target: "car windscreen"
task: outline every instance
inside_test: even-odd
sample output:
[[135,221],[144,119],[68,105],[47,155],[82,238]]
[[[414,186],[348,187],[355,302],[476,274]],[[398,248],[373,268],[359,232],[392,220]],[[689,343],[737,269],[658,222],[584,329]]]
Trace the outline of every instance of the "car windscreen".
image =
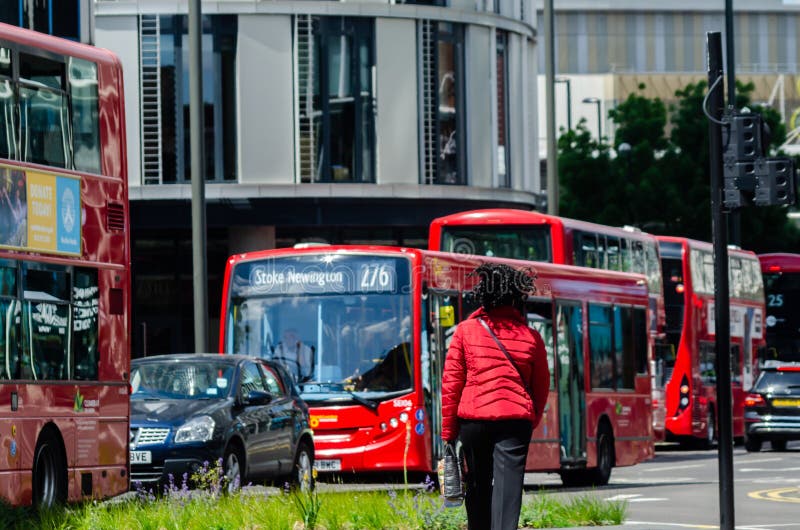
[[131,371],[131,383],[132,397],[151,397],[167,399],[196,399],[205,398],[216,399],[228,397],[232,386],[234,370],[234,365],[228,362],[198,361],[167,361],[159,362],[133,363]]
[[787,393],[796,394],[800,394],[800,372],[796,371],[764,371],[756,384],[754,390],[763,393],[778,393],[783,394]]
[[413,373],[410,280],[410,263],[408,259],[385,256],[325,254],[271,259],[239,264],[234,271],[226,334],[226,351],[274,360],[283,363],[303,390],[304,398],[310,392],[338,398],[352,391],[383,395],[412,389]]

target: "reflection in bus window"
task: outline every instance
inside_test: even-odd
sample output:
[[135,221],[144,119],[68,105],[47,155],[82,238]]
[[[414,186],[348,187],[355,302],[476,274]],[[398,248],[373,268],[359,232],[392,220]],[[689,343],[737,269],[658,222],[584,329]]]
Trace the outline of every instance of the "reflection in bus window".
[[98,350],[98,327],[99,293],[96,270],[88,269],[80,269],[75,271],[72,293],[73,328],[74,378],[81,380],[96,380],[98,376],[99,355]]
[[269,297],[235,300],[232,310],[233,327],[229,352],[243,353],[264,358],[273,358],[279,341],[276,337],[286,329],[296,330],[298,342],[308,346],[313,353],[311,373],[303,374],[301,383],[324,382],[341,383],[354,390],[386,392],[410,388],[412,369],[411,344],[411,313],[407,294],[381,294],[349,295],[301,295],[289,297]]

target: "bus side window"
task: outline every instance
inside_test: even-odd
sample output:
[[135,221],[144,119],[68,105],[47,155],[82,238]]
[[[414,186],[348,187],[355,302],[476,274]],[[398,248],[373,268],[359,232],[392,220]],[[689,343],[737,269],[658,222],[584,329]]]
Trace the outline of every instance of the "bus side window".
[[99,357],[98,350],[98,325],[99,295],[97,271],[93,269],[76,269],[72,291],[73,334],[74,378],[80,380],[96,380],[98,376]]
[[72,148],[70,143],[71,133],[66,85],[66,67],[65,62],[19,52],[19,98],[20,124],[22,132],[20,160],[65,168],[72,168]]
[[20,323],[19,312],[19,302],[16,298],[17,293],[16,268],[12,266],[6,266],[0,265],[0,358],[3,362],[0,366],[0,379],[17,379],[17,368],[19,360],[19,327]]
[[608,236],[606,245],[607,261],[607,269],[616,271],[623,270],[621,260],[621,254],[620,239],[615,237]]
[[75,58],[69,58],[69,84],[72,113],[72,129],[74,160],[74,166],[76,170],[101,174],[100,157],[98,91],[97,65],[92,62]]
[[700,378],[706,383],[714,384],[716,381],[716,364],[715,343],[704,341],[700,343],[700,367]]
[[575,232],[575,239],[576,242],[574,256],[574,264],[578,266],[583,266],[593,268],[598,268],[599,262],[596,235],[582,232]]
[[64,267],[53,267],[33,268],[38,266],[31,264],[23,268],[23,286],[24,298],[22,314],[23,322],[23,341],[22,378],[40,380],[64,380],[70,377],[69,341],[68,337],[71,326],[70,301],[70,275]]
[[589,304],[589,341],[591,385],[593,389],[615,389],[614,370],[613,338],[612,331],[613,327],[611,315],[612,315],[611,307],[595,304]]

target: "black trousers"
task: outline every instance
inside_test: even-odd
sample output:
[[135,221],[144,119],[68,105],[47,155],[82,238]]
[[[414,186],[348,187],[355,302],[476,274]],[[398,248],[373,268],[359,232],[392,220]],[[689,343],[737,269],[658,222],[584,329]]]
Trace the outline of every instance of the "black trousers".
[[516,530],[518,526],[522,498],[525,463],[532,432],[532,424],[526,420],[508,420],[488,421],[460,420],[460,439],[467,468],[465,505],[467,513],[469,530]]

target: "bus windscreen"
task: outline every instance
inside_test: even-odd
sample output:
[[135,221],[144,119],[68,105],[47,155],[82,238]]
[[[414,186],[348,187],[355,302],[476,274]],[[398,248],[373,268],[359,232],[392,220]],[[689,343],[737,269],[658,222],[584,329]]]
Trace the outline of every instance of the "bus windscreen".
[[281,361],[294,376],[308,402],[334,400],[357,391],[360,398],[379,398],[391,393],[411,391],[413,378],[410,279],[410,261],[405,258],[337,254],[331,253],[274,258],[240,263],[234,268],[231,279],[226,351]]
[[779,272],[775,273],[763,273],[766,298],[766,335],[768,350],[768,359],[777,359],[783,361],[800,361],[800,339],[797,334],[800,329],[800,273],[786,272]]
[[441,251],[462,254],[477,255],[545,262],[552,262],[550,225],[505,225],[496,227],[488,226],[445,226],[442,230]]

